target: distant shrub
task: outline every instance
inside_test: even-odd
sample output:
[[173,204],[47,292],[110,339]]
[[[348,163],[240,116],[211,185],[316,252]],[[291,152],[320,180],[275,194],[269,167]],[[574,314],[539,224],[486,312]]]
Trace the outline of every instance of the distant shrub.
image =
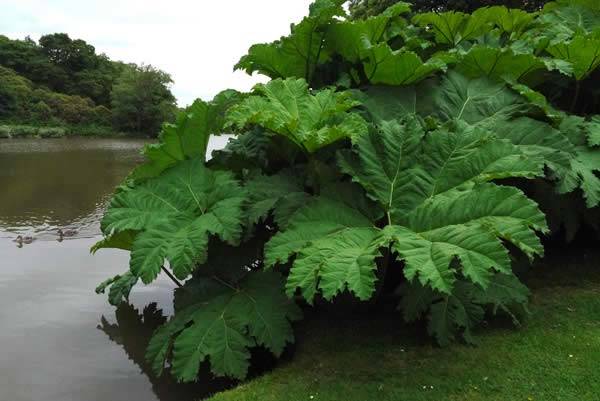
[[51,119],[53,115],[52,110],[44,101],[40,101],[32,105],[31,111],[32,117],[36,120],[40,122],[47,122]]
[[112,126],[111,125],[111,111],[106,107],[101,105],[95,107],[91,110],[90,123],[96,124],[108,127]]
[[7,138],[30,137],[51,138],[64,137],[67,133],[67,129],[62,127],[42,127],[31,125],[0,125],[0,138]]

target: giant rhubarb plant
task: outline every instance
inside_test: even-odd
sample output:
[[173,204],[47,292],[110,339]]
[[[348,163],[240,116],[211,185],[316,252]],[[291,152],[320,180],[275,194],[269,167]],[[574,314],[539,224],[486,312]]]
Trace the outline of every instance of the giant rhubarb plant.
[[[99,285],[114,305],[124,301],[137,283],[151,283],[162,271],[178,282],[174,316],[154,334],[146,356],[158,375],[167,369],[180,380],[194,381],[201,363],[208,361],[214,374],[245,378],[253,347],[263,347],[277,356],[294,340],[292,323],[302,316],[298,304],[317,307],[343,293],[352,294],[359,303],[377,297],[394,298],[406,321],[427,317],[429,333],[442,345],[456,339],[472,340],[471,329],[488,313],[505,313],[516,320],[529,292],[512,271],[512,253],[522,253],[531,260],[544,254],[539,237],[549,232],[543,211],[548,211],[555,229],[565,222],[570,236],[578,229],[576,222],[597,212],[600,196],[600,92],[597,87],[600,59],[600,10],[589,0],[552,2],[537,14],[499,7],[483,8],[470,15],[456,12],[415,14],[401,1],[379,15],[356,21],[346,16],[341,0],[317,0],[301,23],[292,26],[291,34],[274,42],[252,46],[236,67],[273,78],[247,95],[225,90],[209,102],[197,100],[172,124],[165,124],[158,143],[144,148],[146,160],[116,191],[102,222],[103,239],[93,249],[120,248],[131,251],[129,270]],[[210,135],[233,134],[227,146],[205,160]],[[590,209],[572,207],[553,213],[567,199],[574,199]],[[535,190],[539,184],[555,193]]]

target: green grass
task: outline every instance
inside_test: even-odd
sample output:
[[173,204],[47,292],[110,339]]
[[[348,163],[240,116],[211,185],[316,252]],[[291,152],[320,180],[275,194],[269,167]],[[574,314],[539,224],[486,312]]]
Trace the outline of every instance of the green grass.
[[298,326],[298,338],[295,352],[289,360],[281,363],[272,371],[228,391],[215,395],[210,401],[332,400],[353,401],[451,401],[553,401],[557,400],[600,401],[600,252],[562,254],[556,251],[546,262],[540,263],[528,274],[527,282],[533,292],[530,309],[531,313],[520,328],[514,328],[504,320],[492,319],[476,333],[480,344],[476,347],[457,344],[442,349],[435,346],[423,336],[422,328],[402,325],[400,316],[391,314],[376,316],[360,313],[339,315],[330,321],[323,315],[310,317]]

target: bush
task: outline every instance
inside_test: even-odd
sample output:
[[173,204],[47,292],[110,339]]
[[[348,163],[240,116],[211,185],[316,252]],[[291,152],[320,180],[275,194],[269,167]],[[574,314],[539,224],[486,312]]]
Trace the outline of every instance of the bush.
[[0,138],[34,137],[45,138],[56,138],[65,136],[67,133],[67,129],[60,127],[42,127],[30,125],[0,125]]
[[99,106],[95,106],[91,111],[90,121],[94,124],[106,127],[111,127],[111,116],[112,118],[111,111],[106,107],[101,105]]
[[4,125],[0,125],[0,138],[9,138],[12,136],[10,135],[11,131],[9,127]]
[[14,116],[25,117],[27,113],[27,106],[31,93],[31,82],[20,76],[10,69],[0,66],[0,118],[9,118]]
[[[294,338],[291,324],[302,316],[297,305],[308,307],[351,297],[357,302],[378,300],[377,307],[393,301],[407,321],[426,320],[428,332],[442,345],[458,340],[473,342],[473,329],[489,314],[503,313],[517,323],[527,303],[529,291],[513,272],[513,259],[533,260],[544,253],[541,237],[551,234],[540,204],[560,205],[563,194],[573,194],[592,210],[600,205],[600,104],[599,100],[600,6],[591,0],[549,2],[539,14],[499,7],[477,9],[474,13],[414,13],[406,3],[397,3],[376,16],[357,21],[347,18],[340,0],[316,0],[306,18],[292,26],[290,35],[272,43],[253,45],[235,68],[269,75],[271,82],[257,85],[249,95],[225,90],[209,102],[198,100],[172,124],[164,124],[158,143],[145,148],[146,163],[135,169],[115,195],[101,223],[105,238],[93,248],[120,248],[132,251],[128,271],[99,285],[97,292],[109,291],[109,302],[116,304],[127,298],[136,282],[150,283],[162,272],[187,282],[175,294],[175,316],[155,332],[146,357],[158,375],[167,367],[179,380],[194,381],[201,363],[208,360],[215,375],[245,378],[253,346],[265,347],[278,357]],[[210,134],[235,133],[226,148],[205,161]],[[573,225],[583,211],[568,207],[559,214],[565,225]],[[540,181],[554,189],[542,195],[534,190]]]
[[38,121],[43,122],[49,122],[52,117],[52,110],[44,101],[40,101],[33,104],[31,111],[32,115],[32,118]]
[[65,128],[59,127],[40,127],[37,131],[37,136],[41,137],[42,138],[57,138],[62,137],[66,135],[67,131]]

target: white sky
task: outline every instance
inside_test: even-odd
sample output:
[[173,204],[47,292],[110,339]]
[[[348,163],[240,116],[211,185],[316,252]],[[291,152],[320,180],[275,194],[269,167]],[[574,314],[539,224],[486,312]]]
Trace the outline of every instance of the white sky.
[[76,0],[0,0],[0,33],[11,38],[24,38],[27,34],[36,40],[45,33],[66,32],[72,38],[80,38],[95,46],[97,53],[106,53],[111,59],[130,62],[151,64],[171,74],[174,81],[172,90],[180,106],[188,105],[196,98],[210,99],[221,90],[230,88],[247,91],[254,83],[265,80],[258,76],[251,77],[242,71],[233,72],[233,66],[246,51],[251,44],[272,41],[289,33],[290,23],[297,22],[308,13],[309,0],[162,0],[110,0],[98,1]]

